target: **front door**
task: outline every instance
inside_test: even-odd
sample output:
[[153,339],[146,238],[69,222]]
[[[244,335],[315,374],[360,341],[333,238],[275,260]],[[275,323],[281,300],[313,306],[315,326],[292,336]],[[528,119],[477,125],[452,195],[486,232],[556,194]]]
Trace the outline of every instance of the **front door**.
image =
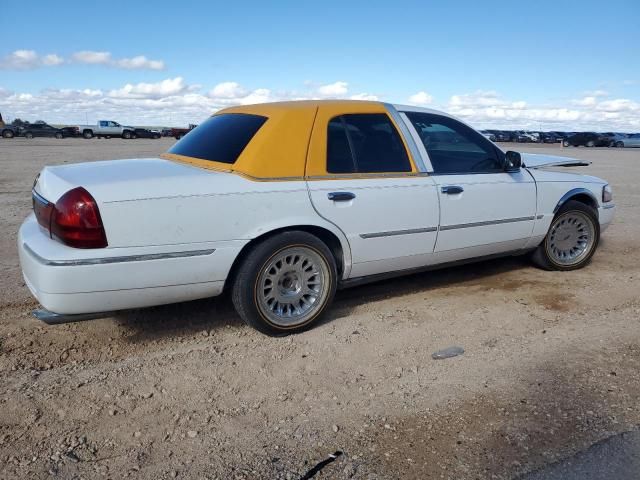
[[405,112],[406,116],[422,141],[431,164],[432,177],[435,181],[440,199],[440,225],[435,252],[446,261],[493,254],[523,248],[531,236],[536,214],[536,187],[532,176],[524,169],[514,172],[506,172],[504,166],[504,155],[495,145],[473,129],[454,119],[441,115],[419,112]]
[[336,225],[345,233],[350,245],[352,256],[351,277],[355,277],[415,267],[429,263],[435,243],[439,218],[438,195],[434,180],[418,172],[394,123],[382,105],[358,104],[348,107],[327,104],[319,107],[311,139],[307,169],[308,188],[314,208],[323,217]]

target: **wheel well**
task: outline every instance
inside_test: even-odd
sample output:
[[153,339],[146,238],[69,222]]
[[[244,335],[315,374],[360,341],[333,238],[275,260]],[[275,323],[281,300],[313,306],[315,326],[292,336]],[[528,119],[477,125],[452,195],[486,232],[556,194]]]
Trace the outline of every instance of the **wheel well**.
[[597,211],[598,207],[598,206],[594,199],[589,195],[583,193],[579,193],[567,199],[568,200],[572,200],[580,202],[593,208]]
[[597,200],[593,193],[583,188],[577,188],[566,193],[560,200],[557,204],[554,210],[554,214],[558,212],[558,211],[567,201],[572,200],[577,201],[589,206],[595,210],[597,215],[599,205]]
[[336,262],[339,279],[344,271],[344,259],[343,250],[340,241],[336,235],[330,231],[321,227],[310,225],[298,225],[296,226],[285,227],[270,231],[255,238],[245,245],[237,256],[233,263],[225,282],[225,290],[233,283],[229,280],[233,279],[238,269],[253,247],[266,239],[287,231],[301,231],[309,233],[315,236],[325,243],[332,253]]

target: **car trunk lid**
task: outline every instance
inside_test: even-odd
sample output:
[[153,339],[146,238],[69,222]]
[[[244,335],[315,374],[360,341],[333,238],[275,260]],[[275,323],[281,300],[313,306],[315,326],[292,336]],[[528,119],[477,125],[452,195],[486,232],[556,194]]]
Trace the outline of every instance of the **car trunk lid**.
[[226,173],[207,170],[168,160],[157,158],[144,158],[81,163],[70,165],[44,167],[35,183],[34,189],[40,197],[54,203],[69,190],[78,187],[82,187],[89,191],[98,203],[104,203],[181,196],[188,196],[218,192],[224,184]]

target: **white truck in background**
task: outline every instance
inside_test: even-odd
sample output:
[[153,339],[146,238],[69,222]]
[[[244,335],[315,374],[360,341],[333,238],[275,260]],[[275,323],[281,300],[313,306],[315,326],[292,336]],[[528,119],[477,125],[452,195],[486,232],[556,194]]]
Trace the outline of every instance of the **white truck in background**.
[[103,138],[120,137],[126,139],[131,139],[134,135],[134,127],[128,126],[123,126],[116,122],[107,120],[100,120],[96,125],[78,125],[79,132],[86,139],[90,139],[94,137]]

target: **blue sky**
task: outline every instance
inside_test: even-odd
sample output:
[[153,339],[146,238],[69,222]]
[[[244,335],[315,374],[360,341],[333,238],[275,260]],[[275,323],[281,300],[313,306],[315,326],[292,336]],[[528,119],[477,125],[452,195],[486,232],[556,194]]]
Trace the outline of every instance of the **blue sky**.
[[480,126],[569,127],[640,129],[640,54],[640,4],[637,0],[562,2],[430,2],[376,1],[270,2],[122,2],[110,0],[108,10],[98,9],[98,3],[44,2],[27,8],[22,2],[4,1],[0,15],[0,109],[7,117],[44,117],[51,122],[71,122],[111,118],[127,123],[184,123],[201,120],[209,112],[229,104],[293,98],[351,97],[420,104],[450,111]]

